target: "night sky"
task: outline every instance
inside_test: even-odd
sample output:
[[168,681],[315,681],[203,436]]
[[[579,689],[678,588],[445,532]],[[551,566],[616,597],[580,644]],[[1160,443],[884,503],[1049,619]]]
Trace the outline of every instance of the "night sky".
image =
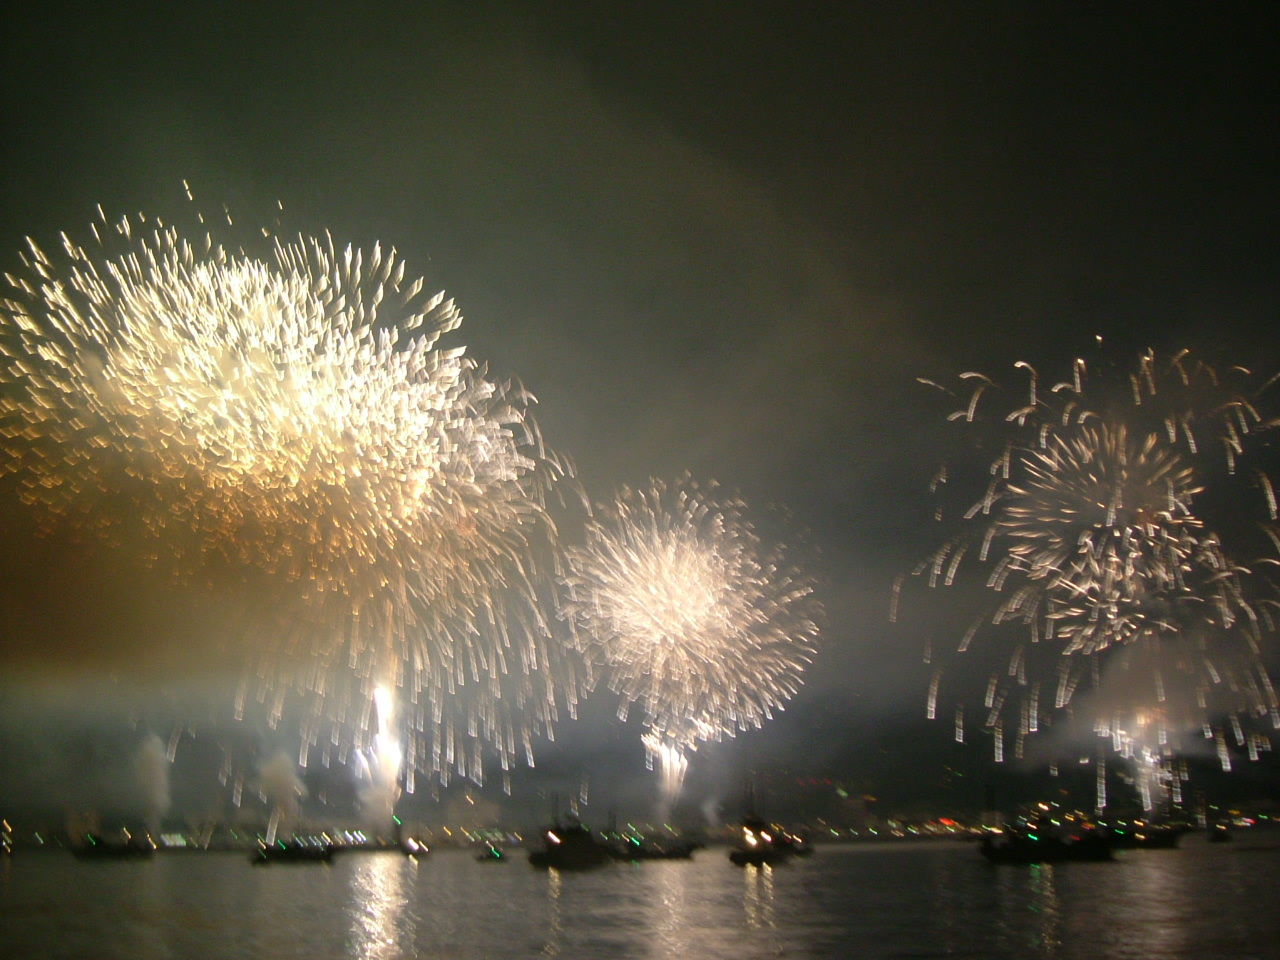
[[[822,651],[803,693],[769,729],[695,755],[689,792],[732,802],[747,766],[789,766],[804,776],[834,775],[908,802],[953,790],[946,765],[977,767],[989,748],[956,749],[946,724],[924,725],[923,633],[953,639],[965,626],[938,598],[917,590],[909,627],[889,623],[890,586],[939,540],[927,488],[947,440],[946,408],[916,377],[948,382],[970,369],[1016,385],[1018,359],[1059,378],[1098,343],[1122,365],[1142,349],[1190,349],[1216,364],[1280,370],[1275,321],[1280,292],[1277,12],[1264,5],[1161,4],[626,2],[343,4],[8,4],[0,30],[0,263],[13,271],[26,235],[53,248],[62,229],[83,237],[100,203],[110,216],[139,211],[182,219],[187,181],[201,207],[359,245],[394,244],[415,271],[456,298],[467,319],[453,341],[538,396],[537,420],[549,444],[571,457],[590,497],[605,500],[618,485],[691,471],[790,521],[780,530],[821,581],[827,619]],[[0,805],[66,789],[66,771],[127,757],[129,738],[184,698],[214,702],[234,667],[199,640],[218,616],[104,561],[102,550],[35,536],[21,510],[6,502],[0,610]],[[624,778],[648,784],[635,730],[594,717],[569,725],[527,788],[532,796],[590,776],[597,807],[625,793]]]

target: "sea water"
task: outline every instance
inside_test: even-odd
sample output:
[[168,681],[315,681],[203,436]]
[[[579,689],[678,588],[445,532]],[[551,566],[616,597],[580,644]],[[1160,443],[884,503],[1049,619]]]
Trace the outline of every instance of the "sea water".
[[342,853],[328,863],[250,865],[243,854],[169,853],[138,861],[84,862],[63,851],[19,852],[0,861],[0,957],[144,960],[199,958],[571,958],[912,958],[1080,958],[1084,960],[1137,960],[1280,957],[1280,839],[1257,832],[1227,844],[1207,844],[1202,834],[1185,837],[1179,850],[1120,851],[1115,862],[1020,866],[987,864],[972,843],[930,841],[819,847],[813,856],[775,867],[735,867],[722,847],[700,850],[693,859],[617,864],[583,874],[532,870],[517,851],[507,862],[478,862],[468,850],[442,850],[414,860],[395,853]]

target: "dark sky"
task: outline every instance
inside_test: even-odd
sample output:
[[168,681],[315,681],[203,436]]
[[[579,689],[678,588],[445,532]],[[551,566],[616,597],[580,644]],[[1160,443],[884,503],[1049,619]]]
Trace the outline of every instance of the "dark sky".
[[[888,624],[889,585],[936,541],[927,493],[945,423],[918,376],[946,379],[971,368],[1011,380],[1019,358],[1059,374],[1100,336],[1124,358],[1141,348],[1194,348],[1215,361],[1274,369],[1280,278],[1277,14],[1265,4],[847,3],[685,2],[378,4],[295,3],[7,5],[0,33],[0,258],[12,270],[26,234],[54,246],[58,230],[84,231],[99,203],[110,213],[179,211],[184,178],[208,209],[224,202],[249,223],[276,215],[289,231],[330,232],[341,242],[394,244],[416,269],[457,298],[467,318],[460,337],[498,376],[517,377],[539,398],[538,420],[549,443],[573,457],[590,495],[602,500],[618,484],[690,472],[740,491],[750,503],[786,507],[814,552],[829,614],[825,648],[810,685],[776,727],[737,751],[783,757],[821,730],[826,752],[811,763],[856,766],[865,752],[942,755],[939,746],[902,718],[920,716],[927,678],[916,637]],[[110,578],[79,557],[72,614],[52,618],[39,602],[60,546],[6,557],[10,622],[0,660],[10,670],[34,657],[97,664],[95,621],[140,616],[137,645],[171,618],[172,610],[124,610]]]

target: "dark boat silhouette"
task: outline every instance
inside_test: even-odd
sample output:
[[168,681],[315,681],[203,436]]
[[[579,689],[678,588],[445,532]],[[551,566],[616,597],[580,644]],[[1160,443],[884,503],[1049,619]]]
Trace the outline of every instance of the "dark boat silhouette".
[[557,823],[543,831],[542,838],[545,845],[543,849],[531,852],[528,859],[531,865],[539,869],[578,870],[597,868],[612,861],[608,847],[597,841],[590,831],[579,822],[571,821],[563,825]]
[[1110,833],[1114,849],[1169,849],[1176,848],[1182,835],[1190,830],[1189,826],[1172,824],[1142,824],[1127,827],[1122,829],[1112,828]]
[[784,862],[796,856],[804,856],[811,852],[808,846],[779,826],[768,822],[753,812],[749,812],[742,821],[739,845],[729,853],[729,860],[738,866],[773,864]]
[[155,852],[155,846],[149,842],[139,841],[131,838],[122,842],[110,842],[95,834],[87,834],[82,843],[73,847],[72,852],[78,859],[89,860],[105,860],[140,859],[152,857]]
[[1094,829],[1064,836],[1030,830],[1017,831],[1007,830],[1001,834],[984,836],[980,852],[991,862],[997,864],[1021,864],[1084,861],[1105,861],[1113,859],[1114,838],[1103,831]]
[[1222,822],[1218,822],[1211,825],[1208,835],[1208,842],[1213,843],[1218,843],[1229,842],[1234,838],[1229,824]]
[[632,861],[676,859],[691,859],[694,851],[703,847],[703,844],[693,841],[673,838],[657,840],[644,839],[633,836],[627,836],[610,845],[608,849],[611,857],[616,860]]
[[503,851],[492,843],[486,841],[475,858],[478,862],[505,862],[510,859]]
[[738,866],[774,864],[785,862],[795,856],[806,856],[812,852],[807,843],[788,832],[779,825],[768,822],[756,812],[754,784],[748,784],[746,795],[746,812],[740,825],[740,833],[737,847],[729,853],[729,860]]
[[288,844],[278,842],[270,845],[260,844],[257,850],[250,856],[250,862],[255,865],[264,865],[274,863],[303,863],[328,862],[334,854],[334,847],[330,845],[307,845],[296,842]]

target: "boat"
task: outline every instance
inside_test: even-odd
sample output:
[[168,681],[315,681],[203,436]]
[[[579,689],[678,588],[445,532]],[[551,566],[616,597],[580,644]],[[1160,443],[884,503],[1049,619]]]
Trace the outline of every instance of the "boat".
[[787,831],[783,834],[784,841],[789,845],[793,856],[804,858],[812,855],[814,850],[807,829],[802,833],[798,833]]
[[608,847],[596,841],[591,831],[576,820],[564,825],[557,823],[543,831],[544,848],[530,853],[529,862],[534,868],[564,870],[582,870],[600,867],[612,861]]
[[759,866],[784,862],[794,856],[798,848],[797,838],[791,836],[778,825],[770,823],[756,812],[754,784],[748,784],[746,794],[746,812],[741,823],[738,845],[729,854],[730,863],[741,866],[753,865]]
[[270,845],[261,842],[250,858],[250,862],[255,865],[264,865],[274,863],[290,863],[329,862],[336,849],[330,844],[308,845],[296,842],[289,844],[277,842]]
[[730,862],[738,866],[774,864],[784,862],[809,848],[780,827],[769,823],[753,812],[749,812],[742,821],[740,843],[729,855]]
[[1113,859],[1114,839],[1104,831],[1093,829],[1062,835],[1032,829],[1018,830],[1006,829],[1003,833],[984,835],[981,845],[981,852],[992,864],[1020,864],[1086,861],[1107,861]]
[[152,857],[155,852],[155,846],[149,842],[140,841],[130,838],[120,842],[110,842],[97,834],[86,834],[82,843],[72,847],[72,854],[82,860],[105,860],[140,859]]
[[1211,825],[1208,835],[1208,842],[1213,843],[1218,843],[1229,842],[1234,838],[1229,824],[1224,822],[1218,822]]
[[610,856],[615,860],[632,861],[675,859],[691,859],[694,851],[704,845],[694,841],[673,838],[656,840],[643,839],[635,836],[625,836],[608,847]]
[[406,856],[415,859],[426,857],[430,852],[429,846],[424,842],[420,841],[413,837],[408,837],[403,839],[397,848]]
[[474,859],[480,862],[505,862],[510,859],[503,851],[491,842],[486,841]]
[[1136,824],[1122,829],[1112,828],[1110,832],[1113,845],[1115,849],[1171,849],[1176,848],[1182,835],[1190,830],[1188,826],[1172,824]]

